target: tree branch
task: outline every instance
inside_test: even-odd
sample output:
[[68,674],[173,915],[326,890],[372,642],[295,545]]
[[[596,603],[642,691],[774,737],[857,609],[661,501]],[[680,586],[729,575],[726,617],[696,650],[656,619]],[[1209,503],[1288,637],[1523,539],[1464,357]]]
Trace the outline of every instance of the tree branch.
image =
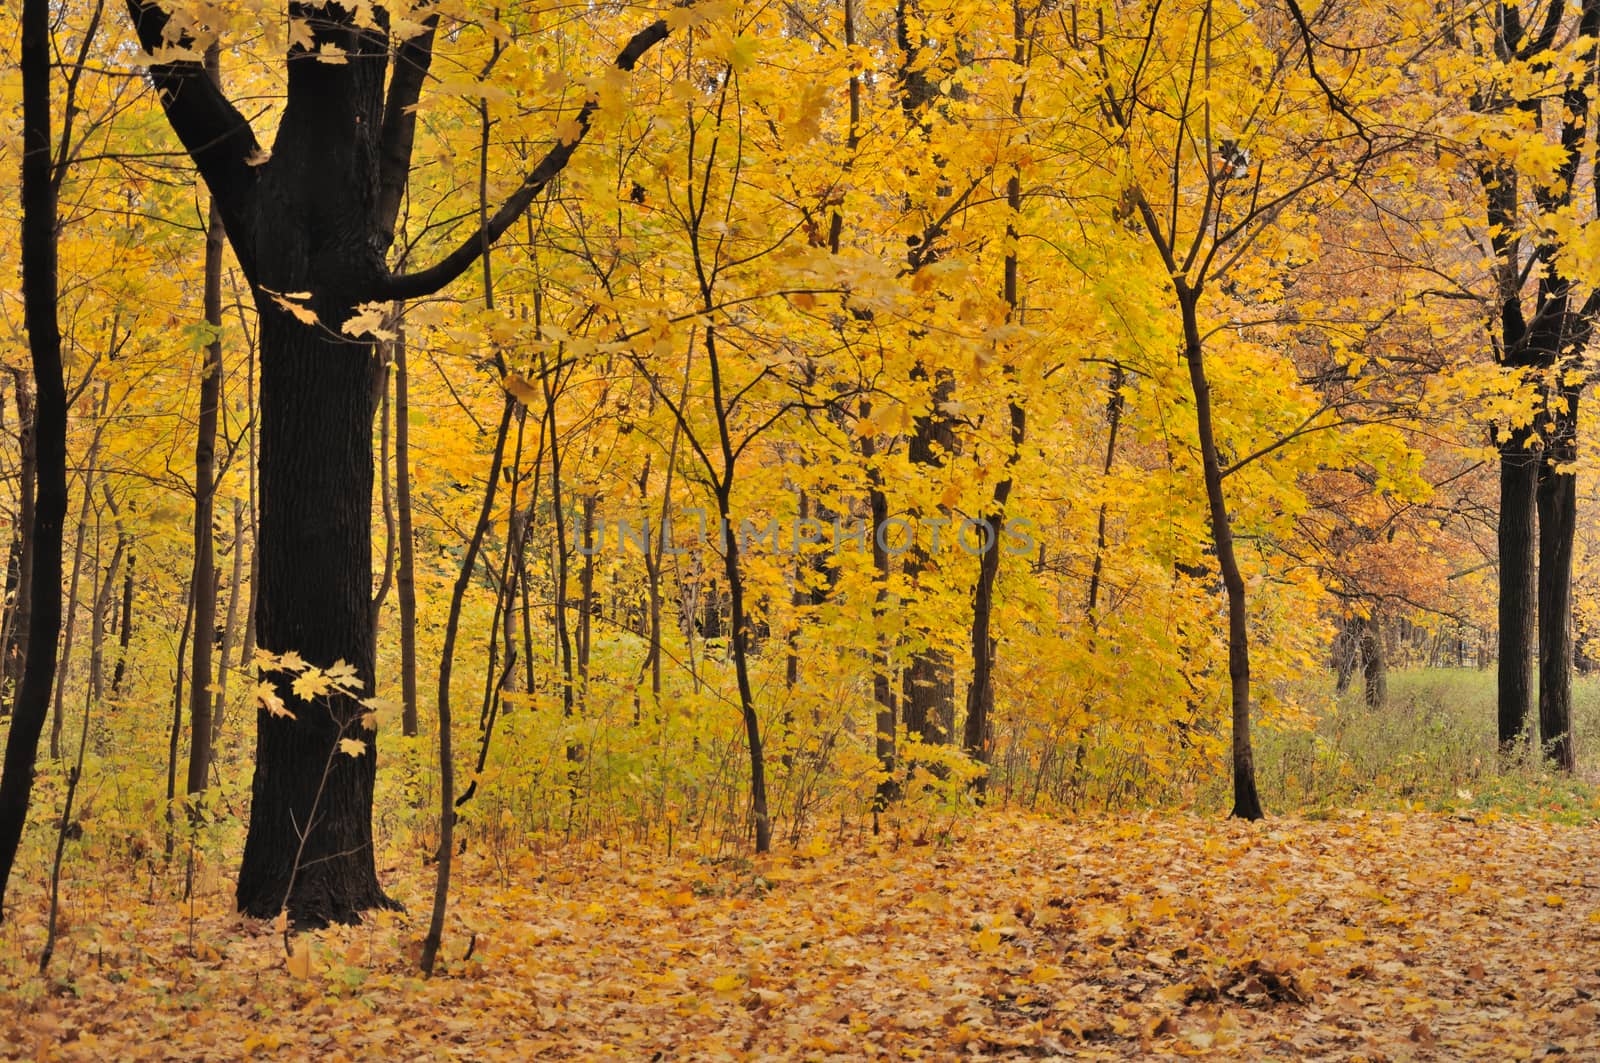
[[[458,277],[477,260],[484,248],[492,244],[521,216],[528,206],[564,168],[588,132],[593,116],[599,105],[596,97],[584,102],[575,119],[577,130],[571,139],[557,142],[524,180],[521,186],[496,211],[488,220],[443,259],[431,267],[414,273],[391,275],[379,281],[375,289],[365,294],[363,301],[409,299],[433,294]],[[646,51],[669,36],[669,29],[666,20],[658,20],[634,35],[617,57],[615,68],[630,72]]]
[[[149,70],[169,123],[195,163],[217,202],[235,253],[247,276],[254,276],[255,259],[250,218],[254,207],[260,146],[247,118],[227,99],[197,58],[153,62]],[[170,15],[150,0],[127,0],[127,8],[143,51],[154,59],[167,45],[190,49],[196,43],[186,34],[174,42],[165,38]]]
[[397,45],[382,121],[379,150],[380,166],[379,193],[376,205],[376,220],[386,248],[393,243],[397,218],[407,185],[416,130],[416,105],[430,68],[438,17],[435,13],[425,20],[425,31]]

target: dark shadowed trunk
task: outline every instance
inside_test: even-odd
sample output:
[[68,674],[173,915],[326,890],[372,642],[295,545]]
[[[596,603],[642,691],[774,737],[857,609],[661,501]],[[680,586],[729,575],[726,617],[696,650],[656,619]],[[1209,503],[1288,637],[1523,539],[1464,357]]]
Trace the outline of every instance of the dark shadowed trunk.
[[[213,330],[202,357],[197,428],[194,455],[194,504],[193,517],[195,624],[191,666],[190,711],[191,741],[185,791],[193,795],[205,789],[210,765],[213,726],[210,678],[212,674],[218,581],[215,560],[214,510],[216,479],[216,443],[223,374],[221,330],[222,322],[221,285],[225,236],[220,212],[213,198],[210,207],[204,255],[204,312],[207,325]],[[214,46],[206,51],[206,67],[215,81],[217,75],[218,49]]]
[[1185,338],[1184,354],[1195,402],[1197,430],[1213,542],[1226,593],[1232,741],[1231,748],[1234,802],[1231,815],[1240,818],[1259,821],[1264,815],[1256,789],[1250,714],[1251,681],[1247,618],[1246,588],[1234,549],[1230,515],[1227,508],[1211,410],[1211,400],[1197,315],[1198,292],[1179,280],[1177,284]]
[[1572,589],[1573,550],[1576,527],[1576,475],[1571,471],[1577,459],[1577,408],[1581,384],[1562,387],[1552,399],[1551,426],[1537,485],[1538,535],[1539,732],[1542,752],[1557,768],[1571,773],[1576,765],[1572,728],[1572,672],[1573,668]]
[[32,585],[41,591],[31,600],[26,657],[0,775],[0,914],[27,816],[39,740],[49,709],[61,620],[62,529],[67,505],[66,466],[67,407],[57,310],[56,187],[52,178],[50,10],[47,0],[23,0],[20,55],[23,104],[21,207],[24,314],[36,391],[35,432],[37,495],[33,511]]
[[402,729],[405,736],[416,736],[418,729],[416,640],[416,610],[414,545],[409,443],[409,388],[406,337],[403,322],[399,325],[393,349],[395,385],[395,494],[399,542],[396,581],[400,618],[402,709]]
[[1529,736],[1528,725],[1534,694],[1534,652],[1536,599],[1536,508],[1539,456],[1516,438],[1501,445],[1500,494],[1498,529],[1499,577],[1498,734],[1501,750],[1511,752]]

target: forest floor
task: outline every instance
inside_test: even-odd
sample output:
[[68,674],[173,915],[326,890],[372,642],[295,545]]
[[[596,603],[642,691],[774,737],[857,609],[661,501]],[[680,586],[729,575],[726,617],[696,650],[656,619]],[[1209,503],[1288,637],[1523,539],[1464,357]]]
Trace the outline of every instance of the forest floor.
[[135,882],[83,877],[66,902],[64,935],[47,978],[33,973],[43,936],[37,883],[19,884],[13,916],[0,931],[0,1057],[50,1059],[542,1059],[952,1058],[1222,1056],[1255,1059],[1600,1058],[1600,842],[1593,829],[1488,813],[1348,812],[1247,824],[1168,813],[1061,821],[994,812],[966,822],[944,844],[849,844],[752,860],[690,861],[571,846],[545,852],[464,856],[440,973],[426,982],[414,972],[432,870],[418,866],[384,872],[412,910],[299,937],[292,958],[271,926],[230,915],[224,875],[204,885],[192,904],[147,900]]

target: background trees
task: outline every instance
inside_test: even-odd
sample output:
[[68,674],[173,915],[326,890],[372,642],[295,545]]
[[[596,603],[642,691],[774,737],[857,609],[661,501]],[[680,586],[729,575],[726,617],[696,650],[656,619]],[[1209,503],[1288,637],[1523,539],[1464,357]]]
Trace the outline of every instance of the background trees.
[[[1569,474],[1588,460],[1574,426],[1593,272],[1581,174],[1587,8],[1550,14],[1551,35],[1495,50],[1509,23],[1438,19],[1423,6],[1291,8],[1205,0],[1142,7],[845,2],[569,12],[455,2],[377,9],[291,3],[269,27],[249,10],[172,1],[104,23],[121,43],[82,48],[98,8],[65,5],[51,47],[78,55],[74,135],[50,155],[63,207],[49,240],[61,259],[69,561],[84,585],[68,628],[98,663],[76,672],[63,652],[60,706],[115,704],[91,718],[86,769],[140,779],[82,814],[116,823],[117,845],[228,864],[246,818],[238,901],[250,914],[336,921],[388,903],[378,868],[532,832],[755,848],[801,844],[866,815],[920,831],[973,796],[1064,805],[1178,796],[1230,774],[1239,816],[1262,813],[1249,736],[1296,730],[1333,711],[1340,676],[1362,665],[1371,706],[1382,704],[1384,669],[1420,659],[1478,666],[1508,634],[1493,590],[1507,521],[1492,484],[1510,439],[1547,469],[1550,529],[1585,527]],[[8,389],[3,505],[20,518],[45,484],[51,390]],[[18,534],[7,624],[19,650],[64,573],[24,581],[49,555]],[[1546,361],[1504,373],[1505,313],[1566,315]],[[1565,555],[1552,545],[1544,620],[1552,707],[1566,659]],[[33,372],[18,343],[32,284],[0,296],[12,380]],[[1508,674],[1531,678],[1531,651],[1501,652]],[[130,24],[150,61],[132,77]]]

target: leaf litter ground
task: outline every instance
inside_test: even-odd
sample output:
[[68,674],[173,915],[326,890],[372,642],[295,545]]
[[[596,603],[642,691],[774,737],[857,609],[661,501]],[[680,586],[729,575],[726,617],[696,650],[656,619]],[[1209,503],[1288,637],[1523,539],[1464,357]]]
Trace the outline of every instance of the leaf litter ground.
[[681,860],[574,846],[492,860],[466,854],[439,977],[424,982],[413,973],[431,875],[424,867],[386,872],[412,911],[310,934],[291,960],[270,926],[229,915],[225,883],[214,883],[191,905],[142,899],[82,871],[65,908],[69,922],[48,979],[30,973],[43,940],[33,880],[18,885],[20,905],[0,934],[0,1056],[48,1059],[387,1059],[1142,1058],[1168,1056],[1346,1060],[1600,1058],[1600,861],[1593,829],[1487,815],[1351,812],[1323,820],[1278,819],[1254,825],[1164,814],[1059,821],[997,813],[974,820],[947,846],[877,842],[755,860]]

